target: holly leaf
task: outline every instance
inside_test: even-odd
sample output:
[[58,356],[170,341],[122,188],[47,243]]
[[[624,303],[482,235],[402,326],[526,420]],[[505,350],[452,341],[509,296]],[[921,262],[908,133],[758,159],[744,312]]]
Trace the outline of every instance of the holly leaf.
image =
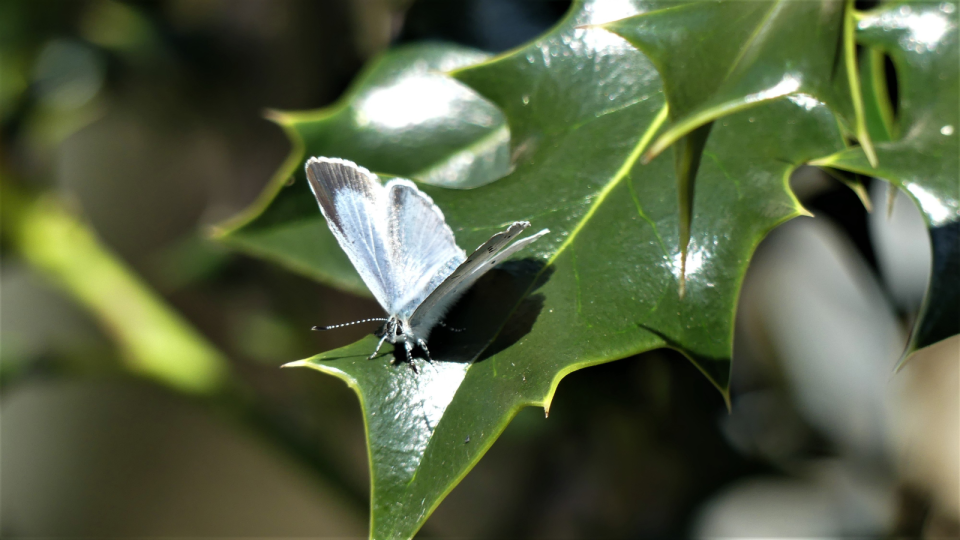
[[[687,2],[609,23],[603,27],[621,36],[648,55],[662,76],[671,122],[647,152],[646,161],[677,143],[679,161],[677,165],[678,201],[681,253],[681,278],[686,275],[686,262],[699,155],[715,119],[790,95],[808,95],[831,106],[869,148],[869,135],[855,111],[844,53],[844,2],[837,0],[802,1],[775,0],[766,2]],[[681,279],[681,294],[685,291],[685,280]]]
[[[648,151],[652,157],[695,129],[723,116],[792,94],[808,94],[828,104],[852,127],[856,124],[843,42],[844,4],[841,0],[803,1],[773,0],[768,2],[688,2],[610,23],[605,28],[622,36],[649,56],[660,72],[670,110],[671,124]],[[870,136],[858,134],[868,141]]]
[[867,48],[863,55],[860,67],[866,123],[872,142],[884,142],[893,140],[897,138],[893,107],[886,77],[885,57],[882,50],[874,48]]
[[960,333],[960,285],[955,277],[960,274],[960,141],[960,108],[957,97],[960,93],[957,5],[953,3],[919,3],[899,2],[861,14],[857,25],[858,39],[876,51],[882,51],[891,57],[898,74],[900,105],[897,130],[901,135],[875,145],[879,166],[872,168],[861,148],[851,148],[815,161],[819,165],[882,178],[908,193],[922,211],[930,233],[933,257],[931,281],[905,355]]
[[342,98],[330,107],[308,112],[270,112],[267,116],[281,126],[294,145],[292,153],[260,197],[247,211],[214,229],[214,235],[235,248],[268,259],[333,286],[359,294],[370,295],[364,284],[325,226],[316,227],[316,203],[301,192],[305,179],[303,167],[304,155],[328,155],[346,158],[381,172],[397,176],[416,177],[419,181],[454,188],[473,188],[493,181],[509,172],[509,133],[504,117],[496,107],[443,72],[489,58],[487,53],[451,44],[419,44],[394,49],[373,60]]
[[[514,220],[530,220],[534,229],[552,230],[478,283],[447,317],[448,325],[466,330],[459,334],[438,327],[429,338],[433,364],[416,358],[411,366],[387,344],[379,356],[367,361],[376,344],[375,337],[295,363],[340,377],[357,392],[363,408],[371,459],[371,535],[375,538],[409,538],[486,451],[522,406],[549,406],[561,378],[576,370],[666,346],[682,352],[727,396],[736,299],[752,252],[774,226],[804,212],[786,185],[791,171],[800,164],[843,148],[843,137],[830,108],[810,95],[795,95],[717,120],[700,152],[667,153],[643,165],[640,158],[668,120],[661,80],[655,66],[636,47],[598,25],[662,7],[653,2],[600,0],[577,3],[557,27],[532,43],[490,60],[456,70],[450,75],[499,107],[511,133],[509,174],[494,182],[468,191],[421,185],[442,210],[460,245],[469,250]],[[258,218],[229,236],[259,231],[246,242],[283,258],[285,247],[258,245],[270,239],[269,231],[297,225],[304,248],[328,231],[304,181],[298,176],[285,197],[302,201],[267,220]],[[698,159],[697,195],[692,204],[685,296],[680,295],[681,255],[675,161]],[[315,273],[337,247],[315,243]],[[333,155],[314,144],[317,154]]]

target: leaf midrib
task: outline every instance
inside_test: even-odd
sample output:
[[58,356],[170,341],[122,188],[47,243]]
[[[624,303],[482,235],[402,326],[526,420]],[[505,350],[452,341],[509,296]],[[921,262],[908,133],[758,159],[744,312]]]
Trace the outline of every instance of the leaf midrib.
[[643,153],[657,132],[666,120],[668,115],[668,106],[666,102],[633,149],[631,153],[611,179],[598,194],[595,198],[593,203],[564,241],[557,249],[540,272],[541,273],[555,261],[575,239],[606,199],[609,194],[628,174],[630,170]]
[[747,51],[751,49],[753,44],[761,33],[761,31],[765,29],[774,13],[778,10],[783,3],[783,0],[776,0],[771,3],[770,9],[759,23],[741,49],[740,52],[728,70],[723,79],[724,82],[729,79],[731,75],[739,65]]

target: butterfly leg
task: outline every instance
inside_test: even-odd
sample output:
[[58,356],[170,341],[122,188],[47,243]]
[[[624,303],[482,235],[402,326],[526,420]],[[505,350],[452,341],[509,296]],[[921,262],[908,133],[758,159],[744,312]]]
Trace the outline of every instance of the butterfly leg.
[[417,368],[412,355],[413,349],[413,344],[409,341],[405,340],[404,343],[406,354],[409,364],[414,371],[414,372],[418,372],[418,368]]
[[427,359],[431,362],[433,362],[433,360],[430,353],[426,343],[424,339],[418,338],[417,341],[418,346],[426,353]]
[[371,360],[376,357],[383,343],[387,338],[388,336],[389,335],[385,333],[381,338],[379,341],[377,346],[374,351],[368,358],[368,360]]

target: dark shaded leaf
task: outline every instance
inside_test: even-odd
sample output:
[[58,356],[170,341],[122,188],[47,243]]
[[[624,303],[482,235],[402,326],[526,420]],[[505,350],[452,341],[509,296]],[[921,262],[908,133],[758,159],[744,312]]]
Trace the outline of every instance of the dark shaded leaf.
[[956,3],[896,3],[862,15],[858,24],[858,38],[867,45],[890,55],[897,70],[900,85],[899,138],[875,145],[880,165],[874,170],[860,148],[852,148],[817,161],[817,164],[885,179],[907,192],[920,208],[930,229],[933,252],[933,270],[926,298],[906,352],[910,353],[960,332],[960,241],[960,138],[957,133],[960,128],[960,86],[957,29],[958,18]]

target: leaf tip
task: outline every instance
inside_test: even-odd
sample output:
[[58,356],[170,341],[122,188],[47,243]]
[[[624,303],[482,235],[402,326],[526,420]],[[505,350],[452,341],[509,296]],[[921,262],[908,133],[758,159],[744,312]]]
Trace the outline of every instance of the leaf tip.
[[871,139],[865,130],[859,140],[860,143],[868,162],[872,168],[876,169],[879,164],[878,158]]
[[812,160],[806,163],[811,166],[824,167],[831,167],[835,161],[836,154],[827,156]]
[[581,24],[583,25],[578,25],[573,28],[576,30],[600,29],[607,30],[606,25],[604,24]]
[[291,115],[280,110],[267,108],[262,111],[262,115],[264,118],[280,125],[288,125],[292,123],[292,119]]
[[654,159],[667,147],[673,142],[671,141],[664,141],[664,137],[661,137],[642,155],[640,160],[642,165],[647,165]]
[[296,360],[298,361],[289,362],[284,364],[280,366],[281,369],[285,368],[298,367],[308,367],[308,363],[307,360]]
[[886,212],[886,216],[889,221],[892,217],[893,213],[898,190],[893,184],[888,184],[887,189]]
[[915,347],[915,333],[917,328],[916,323],[911,330],[906,342],[905,346],[898,361],[893,370],[893,375],[899,375],[909,362],[917,351]]
[[853,187],[854,192],[860,200],[864,207],[868,213],[873,213],[873,205],[871,200],[864,186],[861,182],[857,182]]
[[904,355],[898,362],[894,368],[894,375],[899,375],[907,363],[911,355]]
[[223,223],[217,224],[208,225],[202,228],[202,235],[207,238],[215,240],[219,240],[226,236],[230,229]]

